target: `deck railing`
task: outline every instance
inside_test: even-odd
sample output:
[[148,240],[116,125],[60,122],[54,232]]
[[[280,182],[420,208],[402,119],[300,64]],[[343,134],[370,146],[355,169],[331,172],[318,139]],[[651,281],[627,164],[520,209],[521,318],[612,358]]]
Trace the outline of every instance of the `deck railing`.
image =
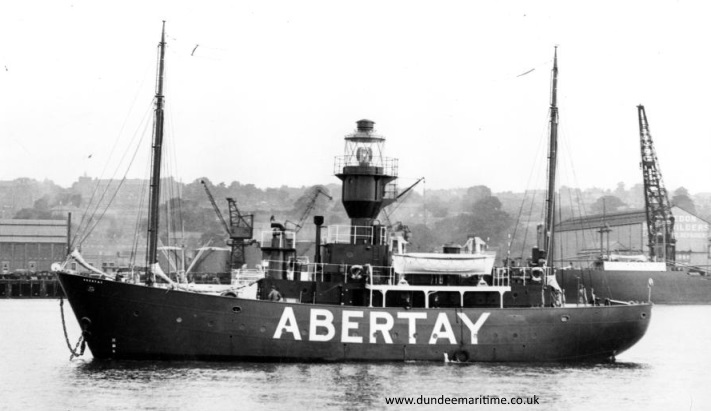
[[[268,260],[264,260],[263,263],[264,268],[263,273],[272,278],[285,278],[290,280],[313,281],[324,281],[325,275],[336,273],[343,274],[345,283],[357,281],[369,274],[368,271],[364,266],[357,265],[335,264],[304,262],[296,260],[286,261]],[[373,282],[377,284],[396,284],[396,277],[392,268],[388,266],[372,266]]]
[[519,282],[525,285],[529,283],[540,283],[547,284],[546,278],[555,274],[552,268],[534,267],[504,267],[502,268],[496,268],[494,272],[506,272],[507,277],[506,281],[510,281]]
[[387,231],[385,227],[339,225],[327,226],[327,234],[325,239],[325,243],[330,244],[387,244]]
[[351,155],[337,156],[334,162],[334,174],[337,175],[343,173],[344,167],[361,167],[368,168],[380,175],[397,176],[398,170],[398,160],[399,159],[379,156],[374,156],[366,162],[360,161],[355,153]]

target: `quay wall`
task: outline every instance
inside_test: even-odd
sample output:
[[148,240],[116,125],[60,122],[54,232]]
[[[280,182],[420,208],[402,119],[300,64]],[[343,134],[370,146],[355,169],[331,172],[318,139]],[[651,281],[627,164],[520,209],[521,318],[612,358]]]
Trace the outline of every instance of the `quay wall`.
[[0,299],[7,298],[39,299],[50,298],[57,298],[65,296],[59,282],[55,279],[0,279]]

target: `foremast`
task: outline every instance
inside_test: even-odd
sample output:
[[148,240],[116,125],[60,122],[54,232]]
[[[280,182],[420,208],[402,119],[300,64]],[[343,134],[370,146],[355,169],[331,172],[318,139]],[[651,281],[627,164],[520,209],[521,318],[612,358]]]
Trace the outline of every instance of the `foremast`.
[[549,138],[548,171],[547,180],[548,184],[546,200],[546,211],[544,225],[544,249],[546,252],[546,263],[548,267],[552,267],[553,263],[554,239],[555,209],[555,194],[557,155],[558,110],[557,105],[557,78],[558,74],[557,61],[557,46],[554,52],[554,62],[552,71],[551,94],[549,116]]
[[161,169],[164,117],[164,105],[163,84],[164,76],[165,38],[165,21],[163,21],[161,40],[159,44],[159,59],[155,100],[154,123],[151,166],[152,172],[150,180],[149,197],[147,253],[146,259],[147,275],[146,284],[151,286],[154,282],[158,261],[157,255],[158,237]]

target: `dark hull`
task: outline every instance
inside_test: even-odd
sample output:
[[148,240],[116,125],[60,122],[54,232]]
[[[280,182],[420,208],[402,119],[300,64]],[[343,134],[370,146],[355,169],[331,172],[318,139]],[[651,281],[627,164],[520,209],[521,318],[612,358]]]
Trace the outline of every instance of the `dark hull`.
[[566,292],[566,299],[568,303],[576,303],[578,299],[577,292],[579,282],[586,286],[589,298],[590,287],[594,288],[596,297],[603,299],[608,298],[621,301],[648,301],[649,295],[649,279],[653,279],[653,286],[651,290],[651,301],[657,304],[711,304],[711,277],[689,274],[684,271],[633,271],[591,270],[586,269],[582,270],[557,270],[556,277],[560,285]]
[[[443,361],[445,356],[462,361],[538,362],[561,361],[598,361],[610,359],[635,344],[646,332],[651,316],[651,305],[574,308],[456,308],[434,309],[372,308],[363,307],[282,303],[206,295],[90,278],[58,272],[58,277],[79,322],[86,331],[85,338],[95,358],[136,359],[188,359],[211,360],[290,361]],[[344,322],[350,331],[343,333]]]

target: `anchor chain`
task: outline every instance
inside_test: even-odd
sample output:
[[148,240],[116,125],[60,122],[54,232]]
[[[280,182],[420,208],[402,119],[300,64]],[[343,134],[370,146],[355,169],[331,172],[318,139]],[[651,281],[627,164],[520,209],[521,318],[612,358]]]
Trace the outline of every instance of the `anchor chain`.
[[[84,354],[86,347],[86,341],[84,337],[86,331],[82,325],[82,334],[73,349],[68,336],[65,319],[63,305],[64,305],[64,301],[62,297],[60,297],[60,310],[64,335],[67,346],[71,354],[69,360],[71,361],[73,358],[82,356]],[[80,352],[76,350],[80,348]]]

